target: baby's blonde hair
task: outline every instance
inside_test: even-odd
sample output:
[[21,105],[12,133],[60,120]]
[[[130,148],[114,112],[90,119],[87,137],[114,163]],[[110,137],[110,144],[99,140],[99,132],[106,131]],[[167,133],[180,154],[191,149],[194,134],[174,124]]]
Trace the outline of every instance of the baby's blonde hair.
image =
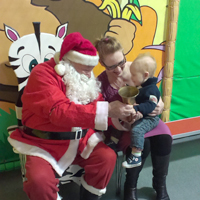
[[94,45],[96,48],[98,52],[100,59],[103,60],[104,58],[104,56],[106,56],[110,54],[117,52],[115,51],[123,50],[123,49],[120,43],[115,37],[107,36],[102,36],[102,37],[95,40]]
[[[130,67],[133,68],[138,71],[143,72],[141,73],[149,72],[149,77],[153,77],[155,73],[157,66],[157,64],[155,58],[149,53],[142,53],[144,54],[139,54],[136,58],[132,63]],[[146,58],[148,59],[145,59]]]

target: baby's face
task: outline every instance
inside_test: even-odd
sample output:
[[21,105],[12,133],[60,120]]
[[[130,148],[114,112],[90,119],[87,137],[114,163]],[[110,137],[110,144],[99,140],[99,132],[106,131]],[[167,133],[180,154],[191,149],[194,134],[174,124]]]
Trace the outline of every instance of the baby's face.
[[141,70],[140,69],[141,65],[140,67],[140,62],[133,62],[130,67],[131,77],[132,80],[135,86],[139,86],[146,80],[145,73]]

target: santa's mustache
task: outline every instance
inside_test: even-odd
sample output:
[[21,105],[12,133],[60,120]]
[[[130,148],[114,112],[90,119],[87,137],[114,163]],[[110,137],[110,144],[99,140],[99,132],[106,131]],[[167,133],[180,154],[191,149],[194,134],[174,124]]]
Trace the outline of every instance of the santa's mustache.
[[81,74],[80,77],[81,81],[85,82],[86,84],[90,79],[91,78],[93,77],[91,77],[89,78],[89,77],[83,74]]

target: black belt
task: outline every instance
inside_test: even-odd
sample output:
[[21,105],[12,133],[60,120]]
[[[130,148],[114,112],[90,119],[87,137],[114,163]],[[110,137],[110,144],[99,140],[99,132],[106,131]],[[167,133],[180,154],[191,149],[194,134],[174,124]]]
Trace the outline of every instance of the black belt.
[[57,140],[74,140],[83,138],[86,134],[88,130],[88,129],[79,130],[74,132],[54,132],[42,131],[34,129],[32,129],[28,127],[24,126],[23,130],[25,134],[35,137],[42,138],[42,139]]

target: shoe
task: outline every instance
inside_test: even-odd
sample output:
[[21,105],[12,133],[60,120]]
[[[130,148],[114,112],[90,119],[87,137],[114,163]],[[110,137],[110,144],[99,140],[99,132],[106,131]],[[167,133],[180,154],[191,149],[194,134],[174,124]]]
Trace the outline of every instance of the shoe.
[[137,157],[135,155],[131,154],[130,154],[126,161],[123,162],[122,165],[124,168],[131,168],[136,167],[141,165],[141,156]]

